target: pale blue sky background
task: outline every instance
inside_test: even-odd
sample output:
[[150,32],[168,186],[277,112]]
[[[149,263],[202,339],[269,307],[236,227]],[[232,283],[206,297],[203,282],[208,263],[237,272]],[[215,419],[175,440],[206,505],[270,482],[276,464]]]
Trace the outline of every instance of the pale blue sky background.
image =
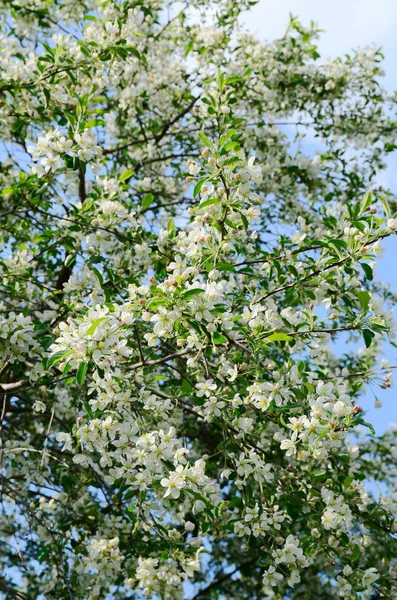
[[[381,83],[390,92],[397,90],[397,0],[276,0],[261,0],[242,20],[245,26],[262,40],[273,40],[283,35],[291,13],[299,18],[305,26],[314,20],[323,31],[318,44],[322,58],[333,57],[347,53],[352,49],[374,43],[382,48],[385,59],[383,66],[386,74]],[[374,409],[374,395],[369,388],[361,404],[367,411],[367,419],[373,423],[377,433],[382,432],[392,422],[397,422],[397,387],[384,391],[375,386],[373,390],[384,405],[378,409]],[[377,278],[389,284],[392,291],[397,293],[397,236],[387,240],[383,245],[387,249],[383,259],[379,262],[376,274]],[[390,157],[387,171],[379,175],[379,182],[397,194],[397,153],[393,153]],[[388,344],[385,348],[385,356],[392,365],[397,365],[397,350]],[[397,319],[397,307],[393,313]]]

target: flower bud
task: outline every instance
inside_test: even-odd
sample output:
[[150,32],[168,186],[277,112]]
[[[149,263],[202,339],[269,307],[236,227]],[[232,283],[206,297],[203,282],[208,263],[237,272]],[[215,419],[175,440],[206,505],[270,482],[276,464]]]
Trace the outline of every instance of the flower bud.
[[397,229],[397,218],[390,218],[392,219],[388,219],[387,223],[387,227],[390,229],[394,230]]

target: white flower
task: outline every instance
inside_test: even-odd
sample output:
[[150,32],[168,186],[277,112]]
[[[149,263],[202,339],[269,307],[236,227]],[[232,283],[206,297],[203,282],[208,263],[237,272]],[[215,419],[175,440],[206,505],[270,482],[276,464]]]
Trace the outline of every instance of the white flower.
[[46,406],[42,401],[36,400],[33,405],[33,410],[36,412],[45,412],[46,410]]
[[169,333],[173,330],[174,323],[178,320],[179,315],[174,311],[168,311],[165,307],[161,306],[158,309],[158,313],[152,316],[150,320],[156,323],[153,330],[159,337],[163,337]]
[[387,222],[387,226],[388,228],[393,230],[397,229],[397,218],[389,218]]
[[367,569],[364,573],[362,580],[362,584],[366,587],[368,588],[372,586],[374,582],[378,580],[380,576],[376,568],[372,567]]
[[186,162],[188,163],[189,172],[191,175],[195,175],[199,173],[201,169],[200,165],[197,164],[194,160],[190,159]]
[[325,85],[324,88],[327,90],[331,90],[335,88],[336,86],[336,85],[335,81],[331,80],[328,80]]
[[248,160],[245,168],[245,172],[248,174],[249,178],[258,183],[262,180],[262,168],[259,166],[255,166],[254,164],[255,160],[255,156],[251,156]]
[[263,577],[263,581],[264,585],[269,585],[273,587],[276,587],[283,579],[283,575],[277,572],[275,567],[272,565],[265,571]]
[[210,396],[212,391],[214,391],[217,387],[217,385],[211,379],[207,379],[206,381],[200,382],[196,384],[196,389],[198,390],[196,393],[198,397],[206,396],[208,397]]
[[194,523],[190,521],[186,521],[184,525],[185,530],[189,532],[193,532],[195,528],[195,524]]
[[161,486],[166,488],[166,491],[163,498],[170,496],[176,500],[180,495],[180,491],[186,486],[184,469],[183,465],[178,465],[175,470],[169,474],[169,478],[163,478],[161,481]]
[[286,456],[291,456],[295,454],[296,452],[296,444],[293,440],[289,439],[285,439],[281,442],[280,447],[282,450],[286,450]]

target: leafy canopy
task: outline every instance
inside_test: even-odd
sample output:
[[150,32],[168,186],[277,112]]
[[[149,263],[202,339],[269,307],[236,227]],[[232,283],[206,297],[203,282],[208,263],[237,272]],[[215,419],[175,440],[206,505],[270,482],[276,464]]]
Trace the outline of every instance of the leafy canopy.
[[390,309],[396,298],[372,274],[384,240],[397,229],[396,204],[391,193],[377,185],[377,175],[396,146],[395,100],[380,87],[381,53],[370,47],[336,60],[322,61],[316,48],[317,26],[305,28],[293,17],[283,38],[264,44],[239,29],[239,14],[254,2],[232,0],[184,2],[157,0],[10,0],[0,2],[1,167],[0,256],[1,571],[0,596],[6,599],[239,599],[312,600],[396,598],[396,443],[394,430],[377,437],[357,402],[367,382],[390,388],[393,367],[381,359],[381,342],[395,331]]

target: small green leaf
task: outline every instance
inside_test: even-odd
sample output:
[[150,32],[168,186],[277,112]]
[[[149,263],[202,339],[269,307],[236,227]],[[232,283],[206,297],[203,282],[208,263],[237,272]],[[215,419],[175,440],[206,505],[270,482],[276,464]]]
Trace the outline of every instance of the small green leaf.
[[101,286],[103,286],[104,280],[103,282],[103,277],[99,270],[95,267],[91,265],[90,267],[91,269],[95,274]]
[[247,230],[249,229],[249,223],[246,217],[243,213],[240,213],[240,216],[242,220],[242,222],[246,231]]
[[358,418],[353,420],[353,424],[354,426],[358,425],[362,425],[366,427],[370,430],[372,435],[375,435],[376,432],[372,424],[369,423],[364,420],[364,419],[360,417]]
[[234,166],[239,163],[241,159],[237,156],[233,156],[224,161],[224,166]]
[[351,560],[353,562],[357,562],[359,559],[361,554],[360,549],[360,547],[356,544],[355,544],[352,551]]
[[337,247],[337,248],[341,248],[346,249],[347,247],[347,243],[343,240],[335,239],[328,240],[330,241],[328,242],[331,243]]
[[227,338],[218,332],[216,330],[213,334],[213,340],[214,344],[219,345],[228,343],[227,342]]
[[65,376],[70,371],[72,367],[72,362],[71,364],[70,362],[66,364],[63,370],[63,373],[61,373]]
[[216,264],[216,269],[220,271],[225,271],[236,272],[236,268],[232,264],[222,261]]
[[293,339],[292,337],[284,333],[280,332],[272,334],[270,336],[266,338],[266,341],[289,341]]
[[227,140],[229,140],[236,132],[235,128],[231,130],[221,136],[219,140],[219,146],[223,146]]
[[326,436],[330,431],[329,429],[326,429],[322,431],[321,434],[320,434],[316,437],[316,441],[318,441]]
[[87,121],[84,125],[84,129],[92,128],[98,126],[103,126],[105,125],[105,121],[102,119],[98,119],[96,120],[91,120]]
[[364,329],[363,332],[363,336],[366,347],[367,348],[369,348],[371,344],[374,337],[375,337],[375,333],[368,329]]
[[366,208],[368,208],[373,202],[373,197],[371,191],[367,191],[364,195],[361,201],[360,206],[360,213],[364,212]]
[[129,169],[125,171],[119,176],[119,181],[122,183],[126,182],[129,179],[134,175],[134,171],[131,169]]
[[82,385],[84,381],[87,371],[88,367],[88,363],[82,362],[79,366],[76,375],[76,380],[79,385]]
[[76,259],[76,255],[74,254],[69,254],[66,258],[64,264],[67,268],[68,267],[72,265],[73,265]]
[[92,335],[95,331],[96,329],[102,321],[106,320],[106,317],[103,317],[96,319],[92,324],[88,330],[87,329],[86,335]]
[[188,300],[194,296],[204,293],[204,290],[199,288],[195,288],[193,289],[187,290],[181,293],[181,298]]
[[142,209],[145,209],[149,207],[153,202],[155,198],[153,194],[149,193],[143,197],[141,204]]
[[287,425],[285,421],[284,417],[282,413],[280,413],[279,418],[280,423],[285,427],[287,427]]
[[195,199],[201,190],[204,184],[207,180],[207,178],[202,178],[204,179],[199,180],[196,184],[193,191],[193,196]]
[[226,143],[223,148],[224,151],[229,152],[233,150],[233,151],[238,152],[241,148],[238,142],[231,141],[227,143]]
[[360,263],[361,266],[368,280],[371,281],[373,280],[373,271],[371,267],[366,263]]
[[91,420],[94,416],[92,408],[89,403],[85,400],[83,400],[83,404],[86,411],[86,413]]
[[46,364],[46,368],[48,369],[62,361],[65,358],[70,355],[74,352],[74,350],[70,350],[68,351],[59,351],[55,353],[50,357],[48,359]]
[[215,198],[211,198],[209,199],[204,201],[197,207],[200,209],[204,208],[211,205],[215,205],[219,204],[219,200]]
[[361,308],[364,313],[368,311],[369,304],[371,297],[368,291],[361,291],[359,292],[358,292],[357,296],[359,300]]
[[211,140],[203,133],[201,132],[197,134],[200,140],[207,148],[212,149],[212,144]]
[[48,89],[44,88],[43,91],[45,98],[45,105],[47,109],[50,104],[50,93]]
[[128,54],[131,54],[135,56],[136,58],[141,59],[141,55],[137,48],[134,46],[125,46],[125,50],[126,50]]
[[386,197],[380,194],[378,194],[377,197],[383,205],[386,214],[390,219],[391,213],[391,209],[387,199],[386,198]]

